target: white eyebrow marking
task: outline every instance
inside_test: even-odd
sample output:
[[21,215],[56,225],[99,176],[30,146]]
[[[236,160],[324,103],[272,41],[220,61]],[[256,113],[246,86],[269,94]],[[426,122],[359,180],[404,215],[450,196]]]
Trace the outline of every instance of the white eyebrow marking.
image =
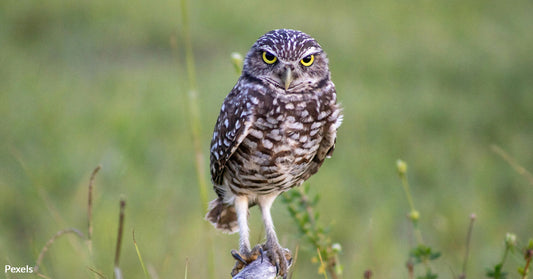
[[264,46],[259,49],[263,51],[269,52],[275,56],[277,57],[279,56],[277,52],[269,46],[265,46],[267,45]]
[[320,49],[317,48],[313,46],[314,47],[311,47],[305,52],[301,55],[301,58],[303,58],[309,55],[318,53],[319,51],[320,53]]

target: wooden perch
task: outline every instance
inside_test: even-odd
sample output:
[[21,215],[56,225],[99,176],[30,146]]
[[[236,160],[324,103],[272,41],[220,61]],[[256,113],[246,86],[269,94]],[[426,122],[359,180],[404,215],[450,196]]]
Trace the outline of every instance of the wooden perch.
[[[231,279],[272,279],[276,278],[276,268],[270,261],[265,250],[263,252],[262,258],[260,257],[245,267],[236,275]],[[289,267],[290,269],[290,264]]]

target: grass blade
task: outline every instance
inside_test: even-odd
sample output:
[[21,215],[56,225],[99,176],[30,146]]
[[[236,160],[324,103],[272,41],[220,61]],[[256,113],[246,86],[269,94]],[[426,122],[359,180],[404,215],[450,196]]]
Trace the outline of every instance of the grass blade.
[[137,254],[143,270],[145,277],[146,278],[150,278],[149,276],[143,260],[135,238],[135,230],[132,230],[133,237],[133,241],[136,251]]

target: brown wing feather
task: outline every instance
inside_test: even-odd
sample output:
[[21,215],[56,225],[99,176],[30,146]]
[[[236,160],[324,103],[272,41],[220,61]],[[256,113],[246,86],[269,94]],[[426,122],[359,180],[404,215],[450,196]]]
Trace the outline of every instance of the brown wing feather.
[[[211,164],[211,174],[214,185],[222,185],[224,173],[226,163],[236,150],[248,133],[251,125],[251,117],[252,113],[246,99],[246,94],[240,94],[239,86],[237,84],[224,101],[218,118],[215,127],[211,144],[211,154],[210,158]],[[223,194],[215,187],[219,196]]]

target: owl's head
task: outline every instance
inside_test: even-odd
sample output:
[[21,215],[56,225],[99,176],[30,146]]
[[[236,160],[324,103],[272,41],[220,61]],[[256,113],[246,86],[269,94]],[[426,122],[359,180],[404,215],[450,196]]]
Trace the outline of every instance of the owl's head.
[[315,39],[304,33],[296,30],[286,29],[278,29],[269,32],[259,38],[251,48],[246,57],[243,67],[243,75],[247,75],[258,79],[264,82],[289,92],[300,92],[315,86],[322,81],[329,80],[328,60],[325,53]]

